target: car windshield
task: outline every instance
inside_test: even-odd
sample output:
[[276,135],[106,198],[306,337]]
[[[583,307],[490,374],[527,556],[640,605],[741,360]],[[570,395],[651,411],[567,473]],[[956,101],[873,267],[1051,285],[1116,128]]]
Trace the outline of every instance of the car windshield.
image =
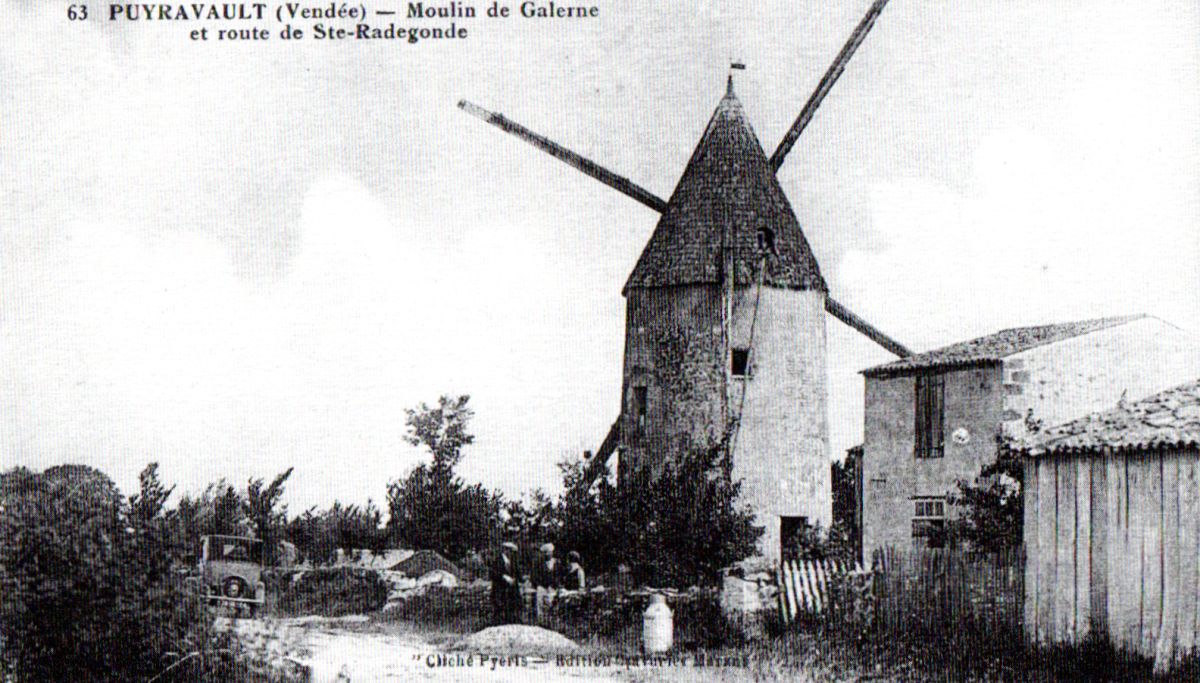
[[258,541],[251,539],[224,537],[212,537],[210,541],[210,559],[219,560],[260,562],[261,545]]

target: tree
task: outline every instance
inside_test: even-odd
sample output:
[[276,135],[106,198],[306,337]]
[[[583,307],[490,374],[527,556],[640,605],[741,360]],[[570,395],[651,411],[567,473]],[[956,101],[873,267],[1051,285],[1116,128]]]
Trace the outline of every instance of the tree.
[[431,407],[423,402],[415,408],[406,409],[408,433],[404,438],[410,445],[426,448],[432,454],[434,471],[449,473],[456,467],[462,456],[462,448],[474,442],[474,436],[467,431],[467,425],[474,415],[473,410],[468,405],[469,395],[452,396],[444,395],[439,398],[437,407]]
[[1022,545],[1023,507],[1022,465],[1007,439],[1002,437],[998,442],[997,457],[993,463],[983,466],[979,475],[973,482],[958,481],[958,494],[950,496],[950,504],[959,510],[948,532],[952,542],[963,540],[976,550],[989,553],[1006,553],[1017,549]]
[[469,396],[463,395],[458,397],[442,396],[435,408],[424,403],[406,412],[408,431],[406,442],[429,450],[433,462],[419,464],[404,478],[390,482],[388,487],[389,529],[396,541],[408,547],[436,550],[451,559],[461,559],[473,550],[481,550],[494,544],[500,528],[502,497],[489,491],[479,484],[468,486],[456,475],[455,469],[462,457],[462,449],[475,440],[467,429],[474,412],[468,406]]
[[859,528],[858,510],[859,482],[861,477],[863,446],[860,444],[847,450],[846,456],[842,462],[835,461],[831,463],[832,507],[832,526],[825,538],[827,549],[836,556],[844,554],[847,559],[855,559],[861,555],[861,528]]
[[252,478],[248,483],[245,501],[246,515],[252,524],[257,537],[263,543],[263,562],[268,565],[274,564],[275,547],[286,524],[286,507],[279,507],[279,501],[283,494],[283,487],[294,468],[289,468],[272,479],[271,484],[266,484],[262,478]]
[[754,524],[754,516],[749,507],[738,503],[741,483],[732,479],[731,464],[726,454],[727,439],[711,447],[694,447],[684,450],[680,459],[666,462],[661,473],[652,474],[648,467],[635,471],[618,491],[616,516],[621,531],[618,552],[629,559],[635,580],[651,585],[680,587],[718,581],[721,570],[753,554],[764,529]]
[[364,507],[353,505],[345,506],[336,501],[329,509],[319,512],[314,507],[306,510],[304,514],[289,520],[286,531],[287,539],[295,544],[299,552],[312,563],[321,564],[333,561],[337,550],[367,549],[376,552],[384,550],[388,542],[386,531],[383,526],[382,513],[372,500]]
[[613,570],[626,555],[621,549],[623,532],[620,526],[620,502],[617,496],[617,490],[605,476],[590,478],[588,461],[580,459],[567,459],[558,464],[562,478],[563,490],[551,509],[553,530],[551,536],[558,549],[567,552],[573,550],[580,553],[582,563],[589,573],[600,574]]

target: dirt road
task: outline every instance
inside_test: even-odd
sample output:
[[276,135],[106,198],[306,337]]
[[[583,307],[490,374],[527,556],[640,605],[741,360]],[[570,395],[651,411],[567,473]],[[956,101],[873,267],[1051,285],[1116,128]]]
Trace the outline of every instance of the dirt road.
[[[224,627],[236,631],[245,645],[304,665],[311,671],[313,683],[329,683],[389,681],[456,681],[499,683],[539,682],[572,683],[619,680],[631,683],[667,683],[705,681],[744,683],[763,681],[888,681],[888,676],[857,676],[799,667],[781,668],[762,663],[742,662],[737,654],[722,661],[719,655],[688,654],[648,661],[636,656],[621,660],[620,655],[577,655],[564,659],[521,656],[497,656],[454,650],[449,643],[456,642],[454,636],[426,637],[396,624],[378,624],[363,616],[334,619],[307,617],[297,619],[224,621]],[[702,667],[696,658],[705,657]]]
[[561,660],[512,655],[500,656],[458,651],[426,642],[414,634],[391,632],[373,627],[364,620],[351,619],[335,620],[303,618],[279,620],[240,620],[226,625],[254,647],[265,648],[281,657],[286,657],[310,667],[313,683],[432,680],[504,683],[527,681],[575,682],[627,678],[628,668],[615,662],[598,662],[584,658]]

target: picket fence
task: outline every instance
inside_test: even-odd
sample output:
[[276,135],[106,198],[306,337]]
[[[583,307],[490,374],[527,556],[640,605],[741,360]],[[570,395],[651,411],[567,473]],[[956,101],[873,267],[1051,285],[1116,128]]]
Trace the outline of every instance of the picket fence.
[[908,552],[888,549],[873,554],[871,569],[836,561],[784,561],[779,567],[777,575],[781,621],[788,624],[803,616],[817,616],[839,609],[854,609],[856,605],[837,605],[836,599],[854,599],[857,591],[836,593],[832,588],[839,583],[863,586],[869,593],[873,624],[885,632],[923,630],[935,633],[973,623],[998,632],[1019,633],[1021,628],[1023,585],[1023,559],[1018,552],[999,557],[982,557],[938,549],[914,549]]
[[829,560],[822,561],[810,560],[805,561],[789,560],[781,562],[777,576],[780,613],[784,623],[790,623],[803,614],[814,615],[820,614],[830,604],[830,593],[833,583],[840,575],[866,575],[870,574],[859,563],[852,566],[845,562]]

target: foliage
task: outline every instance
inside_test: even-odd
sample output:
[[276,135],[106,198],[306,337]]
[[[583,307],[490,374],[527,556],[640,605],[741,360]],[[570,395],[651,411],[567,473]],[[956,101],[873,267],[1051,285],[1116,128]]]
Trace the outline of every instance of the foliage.
[[432,454],[432,462],[419,464],[404,478],[390,482],[388,488],[389,530],[396,541],[406,547],[435,550],[452,560],[460,560],[470,553],[492,547],[498,539],[503,501],[500,495],[489,491],[479,484],[468,486],[456,475],[454,468],[461,460],[463,448],[475,439],[467,430],[473,412],[468,406],[469,396],[456,397],[442,396],[435,408],[423,403],[407,411],[408,443],[426,448]]
[[[4,644],[3,673],[19,680],[144,680],[163,670],[180,653],[209,651],[212,647],[207,619],[181,576],[173,528],[176,514],[163,508],[170,491],[159,480],[153,463],[141,473],[139,492],[126,501],[108,478],[97,470],[82,466],[53,467],[40,474],[19,468],[0,474],[0,641]],[[194,678],[203,679],[209,672],[199,670]]]
[[784,549],[784,554],[787,559],[810,560],[838,560],[854,563],[858,557],[858,549],[854,538],[842,519],[837,519],[829,529],[823,528],[820,524],[804,527],[797,533],[791,546]]
[[832,524],[831,535],[835,532],[840,536],[843,532],[852,547],[851,556],[858,558],[861,552],[861,530],[858,526],[860,522],[857,517],[858,503],[858,482],[861,475],[863,448],[861,444],[847,450],[846,457],[840,462],[834,460],[831,464],[832,511]]
[[949,501],[957,510],[957,516],[948,530],[951,542],[964,541],[972,548],[986,553],[1005,553],[1019,548],[1022,543],[1023,509],[1022,466],[1018,456],[1001,442],[996,460],[982,468],[978,477],[972,483],[958,481],[958,493],[950,496]]
[[423,402],[415,408],[406,410],[408,431],[405,439],[410,445],[427,448],[433,456],[433,470],[453,470],[461,460],[463,447],[473,443],[475,437],[467,431],[467,425],[474,414],[468,405],[469,395],[452,396],[444,395],[439,398],[437,407],[431,407]]
[[248,483],[245,503],[245,515],[252,524],[256,537],[263,542],[263,563],[270,565],[274,563],[276,545],[286,524],[286,507],[279,506],[279,501],[283,494],[283,487],[294,468],[289,468],[272,479],[271,484],[266,484],[262,478],[252,478]]
[[288,540],[293,543],[304,558],[315,564],[331,563],[336,557],[336,550],[366,549],[378,553],[388,547],[387,531],[384,527],[381,510],[370,499],[366,506],[346,505],[336,502],[327,509],[319,512],[313,507],[288,522],[285,533]]
[[245,535],[249,530],[249,523],[245,515],[246,508],[241,494],[223,479],[208,485],[200,495],[194,497],[185,494],[179,500],[174,521],[178,542],[190,564],[196,562],[200,538],[206,535]]
[[551,511],[552,527],[550,537],[562,555],[573,550],[580,554],[582,565],[589,574],[598,575],[613,571],[628,554],[622,550],[622,534],[621,521],[618,514],[621,503],[617,496],[617,490],[604,475],[593,480],[588,475],[589,461],[569,458],[558,465],[563,480],[563,491],[554,503]]
[[722,569],[753,554],[763,529],[755,525],[750,508],[737,503],[741,484],[732,480],[729,459],[725,457],[726,441],[711,447],[688,449],[680,460],[664,462],[662,471],[652,474],[648,466],[634,471],[617,493],[615,517],[619,520],[616,550],[630,563],[634,580],[646,585],[665,586],[687,586],[718,581]]
[[389,528],[395,541],[403,547],[435,550],[452,560],[461,559],[471,552],[486,550],[498,541],[502,498],[478,484],[467,486],[451,471],[437,469],[421,463],[403,479],[391,482],[388,488]]

